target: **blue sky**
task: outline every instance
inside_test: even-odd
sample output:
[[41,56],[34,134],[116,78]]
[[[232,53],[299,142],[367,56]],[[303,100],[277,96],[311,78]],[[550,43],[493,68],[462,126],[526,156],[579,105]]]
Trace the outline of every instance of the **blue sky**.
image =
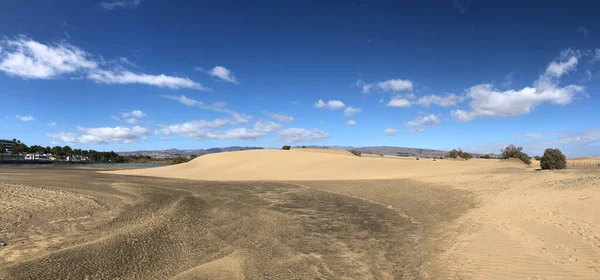
[[541,154],[546,147],[561,148],[569,156],[600,155],[600,95],[600,18],[594,14],[600,6],[593,1],[424,1],[165,1],[136,0],[74,1],[14,1],[3,3],[0,12],[0,138],[18,138],[28,144],[65,145],[86,149],[123,151],[177,148],[183,149],[238,145],[277,147],[286,144],[373,146],[382,145],[445,149],[460,148],[478,153],[496,152],[509,143],[523,146],[529,154]]

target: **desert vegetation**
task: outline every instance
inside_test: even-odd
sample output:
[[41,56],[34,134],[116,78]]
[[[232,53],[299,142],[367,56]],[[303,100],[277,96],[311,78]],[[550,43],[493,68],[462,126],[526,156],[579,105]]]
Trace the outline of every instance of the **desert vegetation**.
[[522,147],[517,147],[511,144],[504,149],[501,150],[501,158],[504,159],[508,159],[512,158],[519,159],[524,163],[528,165],[532,164],[531,163],[531,159],[526,153],[522,152]]
[[462,158],[466,160],[473,158],[473,157],[470,153],[462,151],[461,149],[455,150],[457,149],[452,149],[454,150],[449,151],[447,155],[445,156],[448,158],[454,158],[454,159],[458,158]]
[[291,146],[287,145],[286,145],[282,147],[282,150],[290,150],[291,148]]
[[559,149],[551,149],[549,148],[545,150],[544,154],[541,158],[540,161],[540,165],[542,169],[548,169],[552,170],[557,169],[566,169],[566,158],[563,154]]
[[347,151],[349,152],[356,156],[360,157],[362,155],[362,151],[361,153],[360,151],[355,149],[352,149]]

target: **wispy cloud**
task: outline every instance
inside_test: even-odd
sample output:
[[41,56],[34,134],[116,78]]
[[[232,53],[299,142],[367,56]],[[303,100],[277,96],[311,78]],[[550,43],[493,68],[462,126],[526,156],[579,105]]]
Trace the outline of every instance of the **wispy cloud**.
[[454,94],[448,94],[444,96],[432,95],[423,96],[413,103],[421,106],[428,107],[432,105],[437,105],[443,107],[448,107],[455,106],[464,100],[463,96],[459,96]]
[[403,98],[399,96],[395,96],[390,99],[390,101],[385,105],[389,107],[410,108],[411,106],[411,102],[407,99]]
[[108,66],[103,59],[95,59],[91,54],[65,42],[60,42],[52,44],[44,44],[24,36],[19,36],[14,39],[0,40],[0,70],[10,76],[20,77],[24,79],[54,79],[62,76],[83,77],[98,83],[111,84],[142,84],[166,88],[177,89],[185,88],[209,91],[204,86],[185,77],[170,76],[162,74],[156,75],[132,72],[122,65],[112,63]]
[[213,68],[208,72],[211,76],[216,77],[222,80],[233,83],[238,84],[238,82],[236,78],[230,70],[225,67],[221,66],[216,66]]
[[275,113],[263,112],[263,113],[271,118],[281,122],[293,122],[294,118],[293,116],[290,116],[286,114],[279,114]]
[[29,115],[22,116],[17,114],[16,117],[18,119],[25,122],[33,121],[35,118],[33,116]]
[[315,108],[323,109],[327,108],[331,110],[337,110],[345,108],[345,104],[341,101],[337,100],[330,100],[326,102],[320,99],[314,105]]
[[140,5],[141,1],[139,0],[114,0],[116,1],[111,1],[101,2],[100,5],[103,8],[107,10],[120,9],[118,8],[125,9],[131,9],[136,8]]
[[153,134],[149,129],[139,126],[128,127],[120,126],[116,127],[93,127],[95,128],[77,127],[77,129],[83,133],[80,136],[75,133],[69,133],[63,132],[46,134],[46,136],[55,139],[59,139],[68,144],[106,144],[112,141],[114,142],[127,144],[135,142],[146,136]]
[[58,124],[55,122],[51,122],[47,124],[47,127],[54,127]]
[[356,121],[352,120],[348,120],[346,123],[347,126],[355,126],[357,125]]
[[412,121],[407,122],[405,125],[408,126],[422,126],[420,125],[429,126],[436,126],[440,124],[441,124],[441,122],[437,116],[433,114],[429,114],[431,115],[420,116],[416,118]]
[[583,35],[587,37],[588,35],[588,29],[584,26],[578,26],[577,31],[578,33],[582,33]]
[[468,11],[468,7],[470,3],[470,0],[454,0],[453,3],[453,7],[455,8],[462,14],[466,13]]
[[280,138],[283,142],[290,143],[306,143],[320,141],[327,139],[330,135],[326,132],[316,129],[291,128],[289,128],[279,132],[278,134]]
[[360,112],[361,112],[361,109],[359,108],[355,108],[348,106],[350,107],[347,107],[344,111],[344,115],[347,116],[351,116]]
[[393,92],[395,93],[405,91],[412,91],[414,86],[412,81],[408,80],[400,79],[392,79],[375,83],[369,83],[360,79],[355,82],[355,85],[360,88],[361,88],[363,93],[370,93],[374,88],[380,91],[389,92]]
[[383,133],[384,136],[393,136],[397,134],[397,129],[389,128],[388,128],[384,130]]

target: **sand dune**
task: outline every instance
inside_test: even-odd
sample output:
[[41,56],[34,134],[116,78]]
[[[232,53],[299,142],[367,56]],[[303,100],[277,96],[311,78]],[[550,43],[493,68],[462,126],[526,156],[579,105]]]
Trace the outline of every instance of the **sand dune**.
[[512,166],[512,163],[505,163],[493,160],[472,159],[478,164],[456,164],[457,161],[424,159],[389,157],[357,157],[346,151],[336,150],[300,149],[286,150],[262,150],[240,151],[205,155],[187,163],[157,168],[114,171],[109,172],[117,174],[200,180],[231,181],[264,180],[334,180],[410,178],[424,176],[437,176],[451,173],[494,168],[501,166]]
[[[456,220],[453,225],[444,229],[443,250],[430,265],[429,271],[446,271],[437,276],[441,279],[600,279],[600,204],[593,201],[600,198],[600,169],[572,169],[557,171],[539,171],[539,161],[533,161],[530,167],[517,160],[496,160],[474,159],[467,161],[380,157],[356,157],[344,151],[300,149],[288,151],[270,150],[226,153],[203,156],[187,164],[144,170],[130,170],[117,172],[124,174],[205,180],[352,180],[357,183],[341,182],[337,184],[305,183],[312,187],[366,200],[377,204],[393,206],[400,210],[409,203],[402,198],[402,188],[380,184],[363,184],[361,179],[376,179],[409,178],[415,181],[452,189],[459,189],[472,193],[479,206]],[[599,159],[590,157],[569,160],[594,162]],[[432,203],[433,207],[445,207],[442,201]]]

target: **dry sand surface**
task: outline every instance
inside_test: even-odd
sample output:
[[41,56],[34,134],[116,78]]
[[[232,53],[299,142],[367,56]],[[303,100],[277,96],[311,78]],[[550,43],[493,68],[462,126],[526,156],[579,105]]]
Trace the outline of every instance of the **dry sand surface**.
[[[418,162],[413,158],[393,158],[357,157],[346,151],[327,149],[316,150],[310,149],[294,149],[289,151],[279,150],[252,150],[203,155],[188,163],[158,168],[146,169],[136,169],[111,172],[116,174],[149,176],[184,179],[201,180],[234,181],[263,180],[278,180],[282,181],[297,180],[334,180],[410,178],[423,175],[434,176],[439,176],[456,172],[456,161],[423,159]],[[464,171],[481,168],[477,165],[461,165],[460,170]],[[498,166],[496,161],[481,161],[480,165],[491,166]]]
[[0,213],[9,213],[0,217],[0,239],[8,239],[9,246],[0,248],[0,279],[205,279],[600,279],[600,177],[599,167],[540,172],[538,161],[529,166],[510,161],[474,159],[468,161],[367,157],[357,157],[342,151],[270,150],[233,152],[202,156],[189,163],[152,169],[124,170],[98,173],[91,170],[47,170],[0,169]]

